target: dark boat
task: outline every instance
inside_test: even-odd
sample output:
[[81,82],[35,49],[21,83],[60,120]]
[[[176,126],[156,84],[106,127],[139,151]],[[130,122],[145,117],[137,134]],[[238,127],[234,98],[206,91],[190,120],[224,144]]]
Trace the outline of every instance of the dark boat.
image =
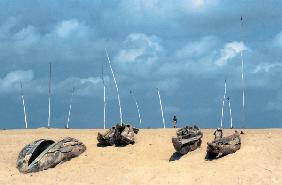
[[226,155],[233,153],[240,149],[241,145],[241,140],[240,135],[236,130],[235,133],[229,136],[225,137],[223,137],[223,130],[221,129],[217,129],[214,133],[215,136],[214,141],[210,142],[207,143],[207,152],[206,159],[212,159],[219,158]]
[[201,138],[203,137],[203,133],[200,130],[198,126],[194,125],[193,127],[187,126],[177,130],[176,135],[177,133],[177,137],[173,137],[172,140],[173,145],[176,151],[182,154],[186,154],[191,151],[195,150],[200,147],[202,142]]
[[55,167],[59,163],[70,160],[70,159],[78,156],[86,150],[86,146],[81,142],[73,138],[68,137],[56,142],[52,140],[40,139],[33,142],[27,145],[23,148],[19,154],[16,164],[17,169],[21,172],[24,173],[36,172],[44,170]]
[[119,146],[124,146],[130,144],[134,144],[135,142],[134,138],[134,134],[137,134],[139,130],[140,129],[135,128],[130,124],[125,124],[119,125],[121,124],[116,124],[116,126],[114,126],[108,130],[103,134],[102,133],[98,133],[97,139],[98,141],[98,146],[110,146],[114,145]]

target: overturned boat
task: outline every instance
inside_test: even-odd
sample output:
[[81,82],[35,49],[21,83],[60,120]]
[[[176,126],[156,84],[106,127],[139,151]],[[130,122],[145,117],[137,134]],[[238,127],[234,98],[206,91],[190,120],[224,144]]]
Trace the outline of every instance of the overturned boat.
[[202,142],[201,138],[203,137],[203,133],[201,131],[198,126],[194,125],[193,127],[189,126],[187,126],[177,130],[176,135],[177,133],[177,137],[173,137],[172,140],[173,145],[176,151],[182,154],[186,154],[191,151],[195,150],[200,147]]
[[78,156],[86,150],[86,146],[81,142],[73,138],[68,137],[56,142],[52,140],[40,139],[33,142],[27,145],[23,148],[19,154],[16,164],[18,170],[23,173],[28,173],[41,171],[46,169],[55,167],[59,163],[70,160],[70,159]]
[[229,136],[225,137],[223,137],[223,130],[221,129],[217,129],[214,133],[215,139],[214,137],[214,141],[210,142],[207,143],[207,152],[206,159],[213,159],[221,157],[235,152],[240,149],[241,145],[241,140],[240,135],[236,130],[235,133]]
[[114,145],[119,146],[124,146],[129,144],[133,144],[135,143],[134,134],[137,134],[139,130],[140,129],[135,128],[130,124],[116,124],[116,126],[114,126],[108,130],[103,134],[98,132],[97,141],[98,139],[98,146],[110,146]]

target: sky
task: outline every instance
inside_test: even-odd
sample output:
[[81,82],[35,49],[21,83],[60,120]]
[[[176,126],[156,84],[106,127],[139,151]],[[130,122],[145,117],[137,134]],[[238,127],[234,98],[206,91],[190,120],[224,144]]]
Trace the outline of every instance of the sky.
[[[282,89],[281,85],[282,75],[282,2],[278,0],[240,0],[236,1],[214,0],[166,0],[113,0],[109,1],[95,0],[50,0],[46,1],[34,0],[0,0],[0,115],[1,119],[0,128],[5,129],[25,128],[24,116],[21,98],[20,81],[22,81],[26,105],[28,128],[46,127],[48,119],[48,90],[49,62],[52,65],[51,127],[63,128],[67,121],[68,109],[73,86],[76,90],[73,99],[70,128],[103,128],[103,85],[101,77],[103,65],[106,90],[106,128],[119,122],[119,110],[115,86],[105,52],[107,48],[119,89],[124,122],[143,128],[158,128],[163,126],[157,90],[159,88],[163,106],[166,126],[171,128],[173,115],[177,115],[179,127],[189,124],[196,124],[203,128],[215,128],[220,126],[221,112],[224,89],[224,80],[227,79],[227,95],[231,101],[233,124],[235,128],[253,128],[282,127]],[[245,79],[245,122],[242,117],[241,51],[243,55]],[[228,128],[230,124],[229,108],[225,105],[224,112],[223,127]],[[130,94],[130,89],[134,92],[142,117],[142,125],[140,125],[134,100]],[[239,21],[242,15],[244,24]]]

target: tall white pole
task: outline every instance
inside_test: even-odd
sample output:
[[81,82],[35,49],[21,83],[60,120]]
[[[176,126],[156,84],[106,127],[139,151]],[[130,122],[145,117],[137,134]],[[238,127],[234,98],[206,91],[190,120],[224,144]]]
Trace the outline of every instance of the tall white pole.
[[162,103],[160,93],[158,88],[157,87],[157,91],[159,99],[160,106],[162,118],[163,124],[163,128],[166,128],[165,123],[163,111]]
[[[244,64],[243,55],[243,51],[241,51],[241,73],[242,89],[242,122],[244,128],[245,125],[245,91],[244,76]],[[241,15],[241,31],[243,27],[243,19]],[[242,38],[241,39],[242,41]]]
[[245,107],[245,94],[244,90],[245,92],[244,87],[245,89],[244,84],[244,65],[243,54],[241,50],[241,72],[242,88],[242,122],[244,126],[245,122],[245,109],[244,111]]
[[75,91],[75,88],[73,88],[70,100],[69,109],[68,113],[68,117],[66,127],[68,130],[69,126],[71,113],[72,105],[73,96]]
[[140,111],[138,103],[133,92],[133,91],[130,90],[130,94],[132,95],[133,99],[135,102],[138,114],[139,120],[139,126],[141,129],[142,121]]
[[104,114],[103,117],[104,115],[103,119],[104,123],[103,126],[104,130],[106,127],[106,88],[104,78],[104,64],[103,62],[102,69],[102,75],[103,89],[103,102],[104,106],[103,104],[104,107],[103,112]]
[[23,106],[24,114],[25,128],[27,129],[28,128],[27,117],[25,103],[23,90],[22,83],[20,80],[21,94],[22,102]]
[[224,107],[226,96],[226,87],[227,89],[226,84],[226,79],[225,82],[225,87],[223,99],[222,104],[222,112],[221,119],[220,128],[224,127],[223,126],[223,121],[224,111]]
[[118,102],[119,106],[120,118],[120,124],[121,126],[123,122],[122,115],[121,103],[120,98],[118,86],[116,80],[111,64],[108,54],[107,49],[106,51],[106,47],[105,50],[107,58],[110,68],[114,81],[117,93]]
[[49,99],[48,114],[48,128],[50,128],[50,124],[51,114],[51,71],[52,73],[51,68],[51,64],[50,62],[49,75]]
[[233,128],[233,124],[232,113],[231,104],[231,100],[228,96],[229,107],[230,117],[230,128]]
[[104,130],[106,127],[106,91],[105,84],[103,88],[104,90]]

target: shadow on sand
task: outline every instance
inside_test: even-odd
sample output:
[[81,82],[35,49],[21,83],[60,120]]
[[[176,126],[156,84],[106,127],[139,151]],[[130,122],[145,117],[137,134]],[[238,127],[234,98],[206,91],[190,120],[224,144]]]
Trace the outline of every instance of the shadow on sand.
[[207,153],[205,157],[206,162],[207,161],[211,161],[219,159],[227,155],[220,155],[212,153]]
[[103,148],[107,147],[111,147],[111,146],[115,147],[119,147],[122,148],[128,146],[125,144],[114,144],[116,145],[105,144],[97,143],[97,145],[95,146]]
[[170,156],[169,162],[178,160],[184,155],[178,152],[174,152],[171,157]]

